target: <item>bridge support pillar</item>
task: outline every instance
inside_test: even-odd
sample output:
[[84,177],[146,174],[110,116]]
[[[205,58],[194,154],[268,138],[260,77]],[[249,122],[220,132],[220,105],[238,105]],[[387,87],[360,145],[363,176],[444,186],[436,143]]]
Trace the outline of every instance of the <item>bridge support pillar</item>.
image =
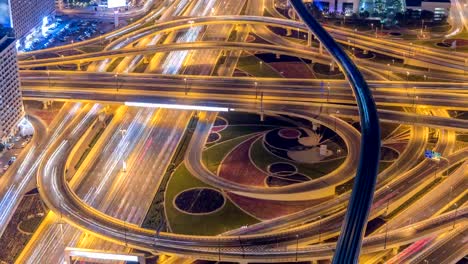
[[308,34],[308,46],[311,47],[312,45],[313,36],[312,32],[309,31]]
[[276,54],[276,59],[280,59],[280,54]]
[[80,71],[81,71],[81,65],[79,62],[77,65],[77,70]]
[[319,53],[322,54],[323,54],[323,45],[320,41],[319,43]]
[[49,101],[42,101],[43,105],[43,110],[47,110],[49,105],[48,102]]
[[287,36],[291,36],[292,34],[292,30],[289,28],[287,28],[287,33],[286,34]]
[[332,73],[335,69],[335,63],[333,60],[330,64],[330,70]]

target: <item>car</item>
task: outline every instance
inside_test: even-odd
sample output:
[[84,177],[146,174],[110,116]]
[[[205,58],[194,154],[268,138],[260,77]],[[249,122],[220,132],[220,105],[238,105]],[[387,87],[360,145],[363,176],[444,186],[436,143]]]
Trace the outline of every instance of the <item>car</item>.
[[14,139],[15,142],[17,142],[22,138],[20,136],[16,136]]
[[9,150],[13,148],[15,145],[14,143],[11,143],[7,145],[7,149]]
[[26,141],[22,143],[21,146],[23,149],[28,143],[28,141]]
[[5,171],[9,168],[9,165],[4,165],[3,168],[4,172]]

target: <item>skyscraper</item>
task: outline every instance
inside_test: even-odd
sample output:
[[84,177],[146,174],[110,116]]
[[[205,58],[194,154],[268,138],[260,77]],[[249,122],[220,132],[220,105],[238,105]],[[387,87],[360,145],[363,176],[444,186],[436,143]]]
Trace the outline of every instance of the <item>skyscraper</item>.
[[15,38],[13,37],[11,29],[5,28],[0,29],[0,138],[3,139],[7,137],[21,118],[24,112],[22,102],[21,93],[19,89],[20,85],[16,53]]

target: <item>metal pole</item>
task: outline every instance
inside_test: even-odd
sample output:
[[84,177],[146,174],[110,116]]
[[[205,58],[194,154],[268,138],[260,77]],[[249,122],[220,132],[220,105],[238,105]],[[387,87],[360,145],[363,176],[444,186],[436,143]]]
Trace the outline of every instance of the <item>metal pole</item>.
[[256,82],[254,82],[255,88],[255,98],[257,101],[258,93],[258,83]]
[[300,236],[296,235],[296,263],[298,260],[298,237]]
[[454,203],[455,209],[456,207],[455,212],[455,216],[454,217],[452,229],[456,228],[455,227],[456,220],[458,209],[458,204],[456,203]]
[[118,82],[118,73],[117,73],[113,76],[115,77],[115,81],[116,91],[118,92],[119,91]]
[[221,259],[221,246],[220,239],[218,236],[218,260],[220,263]]
[[185,88],[185,95],[189,94],[188,93],[188,87],[187,82],[187,78],[184,78]]

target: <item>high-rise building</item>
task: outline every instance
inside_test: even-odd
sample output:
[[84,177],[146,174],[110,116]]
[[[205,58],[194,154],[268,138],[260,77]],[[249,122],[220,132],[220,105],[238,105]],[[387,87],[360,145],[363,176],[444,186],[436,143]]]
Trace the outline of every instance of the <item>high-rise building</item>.
[[17,61],[15,39],[11,29],[4,28],[0,30],[0,139],[3,139],[9,135],[12,130],[14,130],[24,113],[20,89],[19,90],[20,85]]
[[14,29],[16,38],[21,38],[24,36],[35,27],[43,23],[45,18],[54,14],[55,10],[55,0],[0,0],[0,25],[4,27],[11,27]]

